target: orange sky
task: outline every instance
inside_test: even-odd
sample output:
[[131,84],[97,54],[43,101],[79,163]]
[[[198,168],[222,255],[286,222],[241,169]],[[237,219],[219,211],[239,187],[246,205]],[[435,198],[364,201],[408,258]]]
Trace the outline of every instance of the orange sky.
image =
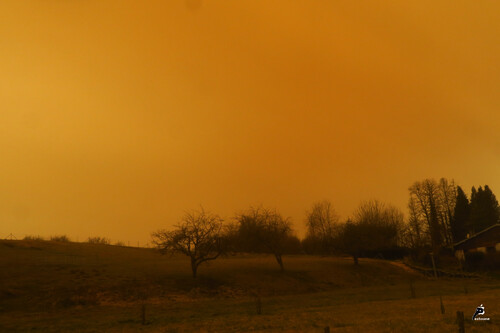
[[84,240],[89,236],[104,236],[116,240],[147,243],[151,231],[174,224],[185,210],[201,206],[227,217],[254,204],[278,208],[283,214],[292,217],[299,232],[303,229],[304,212],[315,200],[330,199],[343,218],[351,214],[360,201],[375,198],[395,204],[406,211],[409,184],[426,177],[452,177],[469,192],[471,185],[488,184],[500,197],[500,3],[496,1],[402,1],[260,0],[114,1],[4,0],[0,6],[0,239],[11,233],[17,236],[66,234],[75,239]]

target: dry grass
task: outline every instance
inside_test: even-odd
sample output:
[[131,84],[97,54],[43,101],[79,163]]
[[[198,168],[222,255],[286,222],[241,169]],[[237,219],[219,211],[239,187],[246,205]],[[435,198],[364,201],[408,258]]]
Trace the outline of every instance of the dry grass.
[[[498,280],[486,277],[476,280],[453,279],[433,281],[386,261],[362,260],[356,268],[348,258],[336,258],[301,256],[285,256],[286,273],[282,274],[271,256],[249,255],[223,258],[201,267],[199,280],[190,279],[189,262],[183,257],[161,256],[152,250],[96,244],[62,243],[43,241],[0,241],[0,316],[0,331],[12,332],[37,331],[45,332],[88,331],[125,332],[188,332],[267,331],[323,332],[326,325],[330,326],[332,332],[433,332],[456,331],[454,320],[458,310],[463,311],[466,319],[471,317],[476,307],[482,303],[486,308],[486,316],[492,319],[490,323],[468,321],[466,325],[467,332],[499,332],[500,312],[500,292]],[[261,297],[262,315],[256,315],[256,295]],[[147,325],[141,325],[141,308],[145,303]],[[417,299],[411,299],[409,280],[413,280]],[[446,313],[440,314],[439,295],[442,295]],[[463,294],[465,282],[469,293]]]

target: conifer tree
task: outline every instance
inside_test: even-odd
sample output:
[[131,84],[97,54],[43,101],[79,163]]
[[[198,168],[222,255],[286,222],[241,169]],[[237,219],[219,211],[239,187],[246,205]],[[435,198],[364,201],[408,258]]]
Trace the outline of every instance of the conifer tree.
[[451,221],[451,229],[453,240],[455,243],[462,240],[466,238],[467,234],[467,226],[469,222],[469,214],[470,212],[469,201],[466,195],[460,186],[457,186],[457,192],[456,203],[452,220]]
[[470,208],[470,225],[472,233],[477,233],[499,222],[499,205],[495,196],[487,184],[484,189],[480,186],[477,190],[477,192],[473,186],[471,197]]

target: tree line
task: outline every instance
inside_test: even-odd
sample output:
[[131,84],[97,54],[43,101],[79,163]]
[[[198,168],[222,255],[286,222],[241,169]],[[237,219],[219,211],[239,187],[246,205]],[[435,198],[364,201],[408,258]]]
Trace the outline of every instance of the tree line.
[[410,197],[408,205],[407,238],[408,246],[414,248],[430,246],[436,252],[443,247],[448,247],[499,222],[500,211],[497,199],[488,185],[478,187],[477,189],[473,186],[471,190],[470,201],[461,187],[456,185],[453,180],[442,178],[438,181],[431,179],[426,179],[422,181],[418,181],[409,187]]
[[375,200],[362,202],[350,217],[343,221],[336,212],[332,203],[326,200],[314,203],[306,213],[305,223],[307,235],[301,241],[293,231],[291,219],[283,216],[277,210],[263,207],[252,207],[245,211],[238,213],[226,224],[219,215],[201,209],[187,212],[172,230],[159,230],[152,233],[153,242],[162,253],[182,253],[190,258],[193,277],[197,276],[198,268],[202,263],[216,259],[222,255],[233,253],[268,253],[273,255],[281,271],[285,269],[282,255],[300,253],[324,255],[345,254],[351,255],[356,265],[360,257],[380,257],[384,258],[399,257],[411,251],[433,251],[436,255],[442,248],[451,247],[455,243],[494,224],[498,223],[500,211],[496,197],[488,186],[472,187],[470,200],[460,186],[456,185],[454,181],[441,178],[440,180],[426,179],[416,182],[409,187],[408,216],[405,220],[403,212],[395,206]]
[[218,215],[207,211],[203,209],[187,212],[173,230],[158,230],[152,234],[153,242],[162,253],[180,253],[189,257],[191,261],[192,276],[196,278],[199,265],[205,262],[217,259],[220,255],[239,252],[272,253],[281,270],[284,271],[283,254],[300,252],[300,239],[293,233],[291,220],[284,217],[275,210],[259,207],[237,214],[231,223],[224,224],[222,218]]

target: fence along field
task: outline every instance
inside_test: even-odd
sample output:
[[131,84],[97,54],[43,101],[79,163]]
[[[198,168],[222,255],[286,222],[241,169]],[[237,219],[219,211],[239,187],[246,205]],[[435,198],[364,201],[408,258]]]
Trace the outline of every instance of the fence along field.
[[[39,331],[175,332],[268,331],[324,332],[328,329],[332,332],[382,331],[428,332],[457,331],[457,311],[464,312],[466,332],[498,332],[500,317],[500,285],[494,277],[434,279],[418,273],[397,262],[359,258],[359,266],[353,265],[351,257],[285,256],[286,272],[280,272],[273,257],[265,255],[241,255],[224,257],[203,266],[197,279],[191,279],[189,259],[179,256],[162,256],[153,250],[109,245],[31,240],[27,241],[3,240],[0,244],[0,331],[12,332]],[[490,321],[472,322],[470,318],[479,304],[484,304]]]

